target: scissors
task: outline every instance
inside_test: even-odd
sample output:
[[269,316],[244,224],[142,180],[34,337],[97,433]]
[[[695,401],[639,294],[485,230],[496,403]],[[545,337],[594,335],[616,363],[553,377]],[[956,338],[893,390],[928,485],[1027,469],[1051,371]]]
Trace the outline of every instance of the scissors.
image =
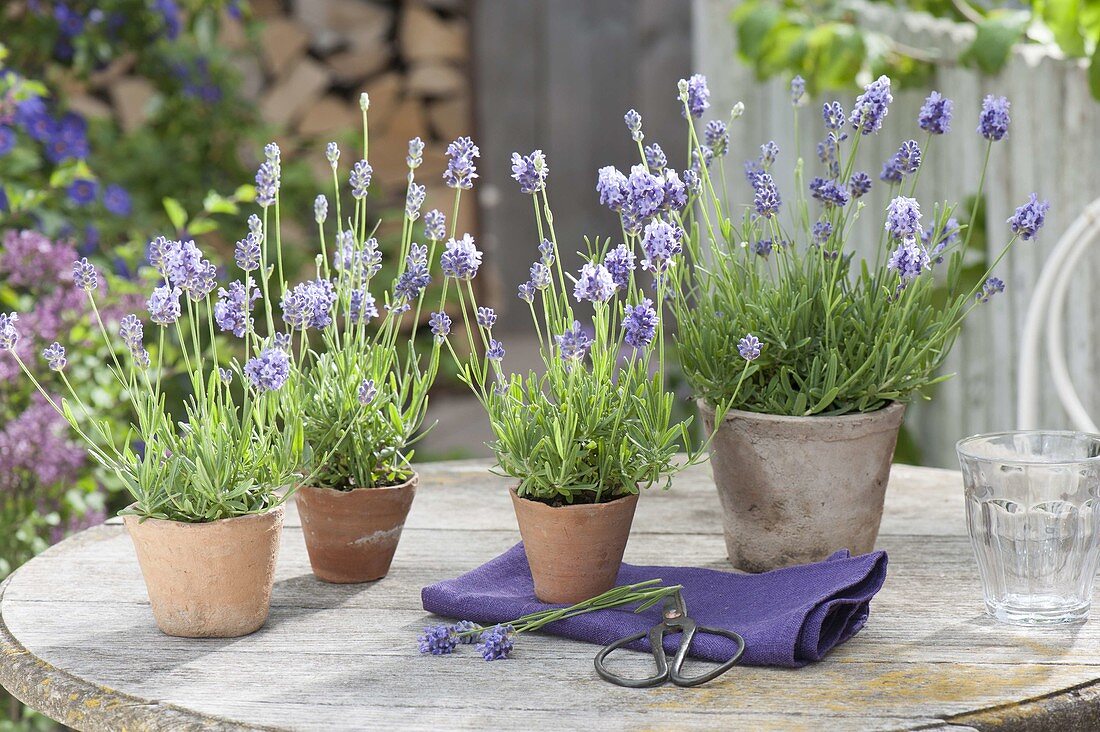
[[[678,591],[674,596],[666,599],[662,613],[663,621],[649,630],[625,637],[602,648],[594,658],[595,670],[601,678],[616,685],[633,688],[645,688],[658,686],[670,681],[677,686],[690,687],[709,682],[731,669],[740,660],[745,648],[744,638],[738,633],[723,629],[698,626],[687,614],[686,604]],[[734,641],[737,645],[737,650],[731,658],[722,664],[704,673],[689,677],[680,673],[696,632],[722,636]],[[656,667],[656,674],[640,679],[627,678],[610,672],[605,665],[606,659],[612,652],[648,636]],[[683,633],[679,647],[670,664],[664,649],[664,635],[672,633]]]

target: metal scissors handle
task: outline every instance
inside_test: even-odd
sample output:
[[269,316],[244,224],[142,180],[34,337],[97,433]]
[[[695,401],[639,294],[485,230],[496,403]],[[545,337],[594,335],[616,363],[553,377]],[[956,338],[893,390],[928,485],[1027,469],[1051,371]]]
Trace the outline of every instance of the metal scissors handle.
[[[660,685],[670,681],[679,687],[691,687],[711,681],[729,670],[740,660],[745,648],[744,639],[739,634],[728,630],[698,626],[687,614],[686,604],[678,591],[675,596],[666,600],[663,612],[663,621],[650,629],[625,637],[602,648],[594,659],[595,670],[601,678],[616,685],[633,688],[646,688]],[[737,650],[731,658],[717,667],[696,676],[684,676],[681,671],[696,632],[723,636],[737,643]],[[640,679],[627,678],[610,672],[605,665],[606,659],[612,652],[648,636],[656,667],[656,674]],[[679,632],[683,634],[677,651],[670,664],[664,649],[663,639],[666,634]]]

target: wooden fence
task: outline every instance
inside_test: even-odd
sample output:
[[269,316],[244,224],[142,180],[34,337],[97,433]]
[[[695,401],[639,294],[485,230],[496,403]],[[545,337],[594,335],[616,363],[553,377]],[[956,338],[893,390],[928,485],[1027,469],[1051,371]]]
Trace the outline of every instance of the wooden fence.
[[[1019,242],[996,272],[1008,285],[1005,293],[974,312],[946,367],[957,376],[934,390],[933,401],[914,404],[906,423],[920,446],[925,464],[955,466],[954,441],[968,434],[1014,428],[1018,349],[1026,310],[1045,257],[1074,218],[1100,193],[1100,105],[1090,97],[1084,68],[1041,46],[1017,47],[1005,71],[992,78],[952,62],[969,39],[968,29],[924,16],[887,14],[867,9],[868,20],[916,47],[939,49],[945,57],[928,86],[955,100],[955,116],[950,134],[935,140],[919,180],[918,197],[927,210],[934,201],[960,201],[975,192],[985,143],[975,132],[981,100],[985,94],[1003,94],[1012,101],[1012,123],[1008,137],[994,146],[985,192],[990,251],[997,252],[1007,243],[1009,231],[1005,221],[1033,190],[1053,204],[1046,226],[1037,242]],[[792,168],[794,129],[787,79],[758,83],[751,69],[736,58],[733,28],[728,18],[737,0],[695,0],[693,40],[696,69],[709,77],[714,113],[724,116],[737,100],[746,103],[746,115],[732,127],[732,154],[725,169],[733,198],[749,198],[740,163],[758,154],[758,145],[774,138],[782,147],[780,170]],[[1070,372],[1085,404],[1094,415],[1100,412],[1096,364],[1100,341],[1093,324],[1100,321],[1100,299],[1094,294],[1100,279],[1100,256],[1086,257],[1069,293],[1065,326]],[[916,121],[925,90],[896,92],[883,133],[862,140],[859,165],[876,179],[882,164],[906,138],[924,139]],[[876,186],[853,242],[864,253],[878,241],[879,214],[888,202],[883,186]],[[835,96],[829,94],[801,111],[801,150],[812,168],[816,142],[823,136],[819,106]],[[1044,384],[1041,425],[1050,428],[1071,428],[1049,383]],[[779,179],[784,198],[791,199],[792,179]],[[853,94],[837,95],[849,110]]]

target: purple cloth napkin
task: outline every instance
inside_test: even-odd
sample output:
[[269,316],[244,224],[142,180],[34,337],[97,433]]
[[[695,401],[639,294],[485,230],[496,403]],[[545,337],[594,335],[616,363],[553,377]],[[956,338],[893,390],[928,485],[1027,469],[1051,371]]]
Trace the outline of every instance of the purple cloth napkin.
[[[743,665],[797,667],[822,659],[831,649],[852,637],[867,623],[870,601],[886,578],[887,556],[881,551],[855,557],[842,549],[823,562],[781,569],[754,575],[687,567],[638,566],[623,564],[617,579],[618,586],[658,578],[670,585],[680,584],[688,613],[699,625],[732,630],[742,635],[746,644]],[[489,562],[461,576],[422,588],[423,609],[445,617],[476,621],[483,624],[509,621],[532,612],[558,606],[543,604],[536,599],[522,542]],[[661,621],[661,604],[637,615],[631,608],[603,610],[552,623],[541,629],[548,633],[602,645],[650,628]],[[729,659],[735,650],[734,642],[720,636],[697,634],[689,655],[718,663]],[[680,641],[679,634],[666,637],[666,650],[674,653]],[[627,647],[648,651],[647,639]]]

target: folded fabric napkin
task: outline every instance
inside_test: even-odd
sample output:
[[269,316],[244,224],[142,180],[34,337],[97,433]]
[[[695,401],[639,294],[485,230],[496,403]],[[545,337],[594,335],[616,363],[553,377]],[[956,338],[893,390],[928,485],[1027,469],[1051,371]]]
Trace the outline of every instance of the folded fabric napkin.
[[[732,630],[743,636],[746,646],[742,661],[744,665],[798,667],[823,658],[831,649],[852,637],[867,623],[870,602],[886,578],[887,556],[881,551],[854,557],[842,549],[823,562],[781,569],[761,574],[742,574],[700,568],[622,565],[616,584],[623,585],[659,578],[669,585],[680,584],[689,616],[702,626]],[[543,604],[536,599],[522,542],[489,562],[461,576],[422,588],[423,609],[438,615],[488,624],[509,621],[529,613],[559,606]],[[637,615],[630,607],[597,611],[549,624],[541,629],[551,634],[603,645],[661,623],[661,604]],[[721,636],[697,634],[689,655],[718,663],[729,659],[736,649],[733,642]],[[666,637],[666,650],[674,653],[680,642],[679,634]],[[647,639],[627,647],[637,650],[650,650]]]

